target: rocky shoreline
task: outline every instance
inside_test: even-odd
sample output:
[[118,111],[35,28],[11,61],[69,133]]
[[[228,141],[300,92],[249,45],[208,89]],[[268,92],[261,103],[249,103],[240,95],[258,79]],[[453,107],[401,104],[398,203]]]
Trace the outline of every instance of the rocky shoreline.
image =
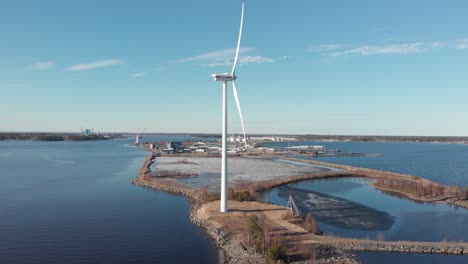
[[241,263],[259,263],[263,257],[255,252],[249,250],[240,243],[232,239],[232,234],[226,230],[222,228],[218,228],[213,225],[207,221],[203,221],[197,217],[197,212],[201,205],[195,201],[191,200],[192,204],[190,215],[190,219],[192,223],[199,227],[203,228],[207,233],[215,242],[218,247],[223,251],[224,255],[224,259],[219,262],[228,264]]
[[463,255],[468,253],[467,243],[459,242],[423,242],[401,241],[340,241],[336,242],[331,242],[330,244],[342,250],[357,251],[379,251],[388,252],[411,253],[436,254],[453,255]]
[[196,213],[199,208],[200,208],[201,204],[197,202],[197,198],[195,193],[175,187],[148,181],[144,180],[147,173],[151,172],[150,167],[153,164],[155,156],[149,154],[146,158],[140,171],[136,178],[132,182],[133,184],[142,186],[153,189],[186,196],[191,203],[190,217],[190,221],[197,226],[203,228],[216,244],[224,253],[224,258],[221,262],[226,264],[245,263],[245,264],[252,263],[258,263],[263,257],[254,252],[250,251],[241,244],[232,240],[232,234],[222,228],[218,228],[206,221],[197,218]]
[[[442,242],[390,241],[381,241],[326,237],[317,236],[316,240],[321,251],[322,257],[318,259],[316,263],[346,263],[353,264],[357,263],[355,260],[343,254],[340,256],[335,253],[343,251],[379,251],[409,253],[444,254],[462,255],[468,253],[468,243]],[[201,219],[197,216],[197,211],[203,206],[199,201],[197,193],[192,189],[175,186],[166,185],[162,180],[157,182],[147,180],[146,176],[151,173],[151,166],[157,156],[148,154],[137,176],[131,183],[154,189],[187,196],[192,205],[190,212],[190,221],[197,226],[202,227],[224,253],[224,258],[221,263],[262,263],[266,261],[266,256],[258,254],[247,248],[239,241],[233,238],[233,234],[224,228],[215,226],[209,221]],[[343,176],[342,173],[323,173],[322,177],[336,177]],[[293,262],[294,263],[304,263],[303,261]],[[347,167],[338,165],[339,168]],[[359,173],[359,176],[367,177]],[[452,201],[454,204],[459,201]],[[323,163],[319,165],[329,165]]]

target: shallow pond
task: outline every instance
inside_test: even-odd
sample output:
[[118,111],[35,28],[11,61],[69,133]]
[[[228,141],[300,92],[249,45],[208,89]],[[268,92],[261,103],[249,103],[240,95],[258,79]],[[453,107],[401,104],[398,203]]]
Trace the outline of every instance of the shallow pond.
[[439,241],[445,240],[452,241],[468,241],[468,210],[444,204],[422,204],[406,199],[396,197],[375,189],[369,185],[369,179],[353,177],[354,178],[326,179],[308,181],[282,186],[263,193],[261,199],[282,205],[287,205],[289,194],[293,195],[300,210],[304,213],[311,211],[316,218],[321,228],[326,234],[346,237],[394,240]]
[[[228,158],[228,180],[232,183],[243,183],[267,180],[281,179],[285,177],[301,175],[326,171],[331,169],[323,166],[316,166],[299,162],[292,162],[284,160],[276,160],[252,158],[234,157]],[[169,171],[175,174],[194,174],[193,176],[181,177],[177,178],[178,181],[196,188],[208,187],[214,191],[219,191],[220,185],[221,158],[171,157],[159,157],[155,159],[155,163],[152,169],[156,171]]]

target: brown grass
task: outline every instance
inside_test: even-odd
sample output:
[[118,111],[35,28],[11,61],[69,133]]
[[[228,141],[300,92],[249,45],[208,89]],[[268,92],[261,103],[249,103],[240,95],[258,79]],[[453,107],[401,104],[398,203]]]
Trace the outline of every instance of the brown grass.
[[276,179],[268,180],[257,182],[237,182],[235,186],[236,190],[240,190],[252,192],[260,192],[271,189],[291,183],[293,183],[308,180],[324,178],[342,177],[347,176],[353,176],[348,172],[344,172],[329,171],[325,172],[315,173],[296,176],[289,176],[282,179]]
[[318,223],[317,223],[315,218],[310,211],[305,218],[302,224],[302,227],[308,231],[318,235],[322,234],[322,233],[319,228]]
[[419,198],[432,199],[443,199],[451,197],[463,197],[463,191],[458,187],[452,187],[432,182],[425,180],[402,179],[392,178],[388,179],[382,178],[378,178],[373,184],[375,187],[406,194]]
[[[257,236],[257,244],[262,251],[267,251],[272,243],[277,243],[281,246],[281,251],[288,255],[295,254],[298,248],[306,241],[313,241],[313,234],[308,232],[300,226],[290,223],[282,218],[287,208],[280,206],[255,202],[245,202],[229,201],[229,206],[230,210],[228,214],[219,212],[219,202],[215,201],[203,205],[197,212],[197,217],[203,220],[209,220],[214,226],[223,228],[234,234],[234,239],[240,240],[242,244],[257,248],[255,241]],[[256,218],[261,231],[252,232],[252,229],[257,230],[248,221],[253,218]]]

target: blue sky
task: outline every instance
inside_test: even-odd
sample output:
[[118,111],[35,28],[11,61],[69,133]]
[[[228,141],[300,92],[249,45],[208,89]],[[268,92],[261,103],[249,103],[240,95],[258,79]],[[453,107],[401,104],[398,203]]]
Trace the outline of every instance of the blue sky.
[[[410,135],[468,135],[468,28],[468,1],[403,0],[387,1],[322,1],[300,0],[293,1],[247,0],[241,58],[237,72],[240,97],[247,133],[355,134]],[[210,74],[230,71],[240,18],[240,0],[172,1],[2,1],[0,5],[0,131],[78,131],[82,128],[92,127],[101,131],[131,132],[142,126],[149,132],[200,132],[219,133],[221,126],[221,84],[213,81]],[[240,132],[240,126],[231,92],[229,103],[229,132]]]

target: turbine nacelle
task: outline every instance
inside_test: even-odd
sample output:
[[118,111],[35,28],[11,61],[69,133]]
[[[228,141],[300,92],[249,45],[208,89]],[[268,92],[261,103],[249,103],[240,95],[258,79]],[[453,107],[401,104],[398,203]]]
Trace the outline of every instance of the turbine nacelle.
[[240,27],[238,39],[233,65],[231,73],[211,74],[215,81],[223,81],[223,99],[222,140],[221,176],[220,203],[220,212],[228,212],[228,198],[227,159],[227,83],[229,80],[232,84],[234,99],[235,99],[238,110],[244,136],[245,140],[245,130],[242,116],[240,106],[236,84],[237,75],[235,75],[237,63],[238,63],[243,24],[244,14],[244,0],[242,0],[242,4],[241,17]]
[[223,73],[221,74],[214,74],[210,75],[214,78],[215,81],[234,81],[238,78],[237,77],[235,74]]

